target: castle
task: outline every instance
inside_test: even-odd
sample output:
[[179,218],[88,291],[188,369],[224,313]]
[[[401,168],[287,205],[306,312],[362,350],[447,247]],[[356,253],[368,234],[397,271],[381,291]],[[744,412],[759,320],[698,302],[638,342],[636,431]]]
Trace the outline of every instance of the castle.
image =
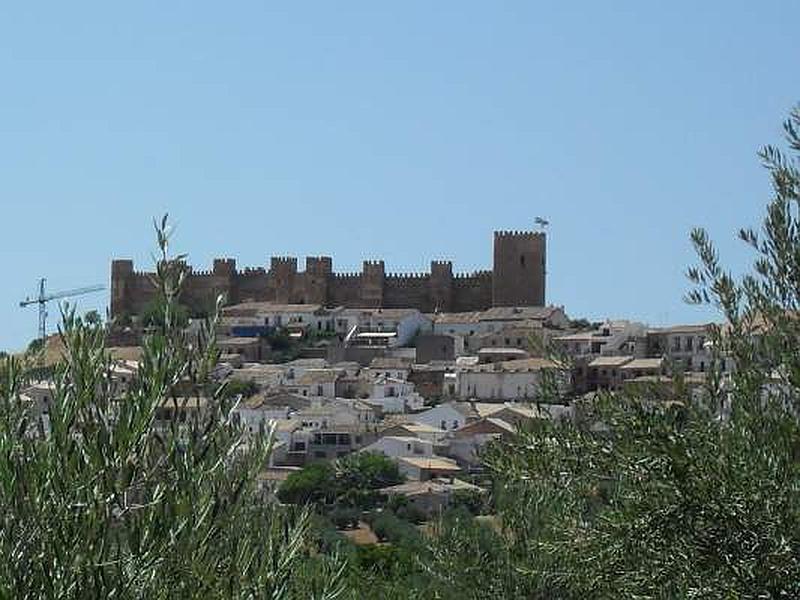
[[[517,232],[501,231],[494,233],[494,256],[493,269],[467,274],[454,274],[450,261],[432,261],[429,274],[386,274],[383,261],[364,261],[361,273],[334,273],[331,257],[306,257],[304,272],[299,272],[296,257],[271,257],[270,268],[249,268],[239,272],[233,259],[214,259],[212,271],[197,272],[187,265],[188,273],[180,301],[195,315],[207,314],[218,294],[225,293],[229,304],[251,301],[263,301],[287,304],[292,303],[334,306],[384,308],[416,308],[423,312],[455,312],[481,310],[496,306],[543,306],[545,301],[546,238],[544,232]],[[132,260],[113,260],[111,276],[111,317],[140,314],[156,295],[150,274],[135,271]]]

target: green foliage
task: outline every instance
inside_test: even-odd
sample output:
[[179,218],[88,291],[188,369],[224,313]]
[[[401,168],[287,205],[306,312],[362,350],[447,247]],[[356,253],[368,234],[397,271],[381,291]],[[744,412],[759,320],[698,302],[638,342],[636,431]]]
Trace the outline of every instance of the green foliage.
[[[69,312],[64,315],[62,334],[66,359],[55,369],[55,391],[49,414],[49,435],[42,434],[36,413],[22,395],[26,374],[15,359],[0,367],[0,583],[0,596],[18,598],[152,598],[305,597],[332,598],[341,592],[342,564],[324,555],[311,560],[307,550],[309,514],[302,510],[287,510],[268,501],[258,487],[256,475],[268,461],[271,437],[248,438],[232,421],[227,402],[216,396],[208,377],[217,357],[211,320],[190,345],[182,331],[176,301],[182,280],[176,261],[166,254],[169,236],[165,219],[157,229],[162,255],[155,280],[164,316],[143,343],[138,377],[129,390],[117,398],[110,376],[111,360],[104,347],[104,331]],[[158,428],[154,421],[156,409],[172,395],[179,383],[183,394],[208,395],[207,410],[192,419]]]
[[30,354],[34,354],[39,352],[44,349],[44,339],[39,338],[32,340],[29,344],[26,351]]
[[408,503],[399,507],[393,511],[399,518],[410,523],[417,525],[421,524],[427,521],[428,517],[426,513],[412,504]]
[[[462,510],[446,513],[406,569],[394,570],[374,559],[382,578],[371,577],[369,568],[361,575],[381,597],[487,598],[800,598],[800,355],[797,350],[800,333],[800,176],[796,161],[769,147],[761,155],[772,176],[774,195],[761,231],[743,230],[740,237],[756,251],[754,272],[738,281],[722,268],[717,251],[703,230],[691,233],[701,264],[688,272],[694,286],[688,300],[718,307],[727,323],[711,331],[713,360],[703,389],[696,393],[680,384],[665,398],[644,387],[627,394],[602,395],[584,407],[578,424],[531,423],[513,442],[489,444],[485,456],[492,477],[497,516],[484,525]],[[800,108],[785,125],[791,151],[800,155]],[[382,513],[373,520],[375,531],[388,540],[396,521]]]
[[369,518],[369,522],[377,538],[381,541],[387,541],[395,543],[413,543],[418,541],[420,537],[419,531],[410,523],[400,518],[392,512],[383,510],[372,514]]
[[569,323],[569,327],[573,329],[584,330],[594,329],[598,324],[590,322],[587,318],[580,318],[578,319],[571,319]]
[[292,473],[278,490],[278,497],[284,502],[295,504],[315,503],[319,505],[330,504],[340,507],[357,508],[361,510],[368,510],[378,505],[383,500],[376,490],[381,488],[401,483],[404,479],[394,462],[382,454],[359,452],[347,456],[333,464],[329,463],[315,463],[307,466],[297,473]]
[[328,517],[335,526],[339,529],[349,529],[357,527],[361,516],[361,511],[354,508],[343,506],[336,507],[328,513]]
[[462,507],[472,515],[480,515],[485,513],[488,508],[486,494],[472,490],[456,490],[452,497],[451,503],[454,508]]
[[102,318],[97,310],[89,310],[84,316],[84,322],[91,326],[96,326],[102,324]]
[[[161,296],[148,303],[142,311],[140,318],[140,324],[144,329],[153,328],[163,331],[166,326],[165,322],[167,306],[164,299]],[[185,328],[189,322],[189,312],[187,308],[176,301],[171,301],[172,305],[169,307],[170,313],[169,317],[171,325],[180,328]]]
[[221,394],[224,398],[229,399],[235,398],[241,395],[244,398],[250,398],[259,392],[259,386],[252,380],[229,379],[225,384],[222,390]]
[[[800,359],[796,351],[800,330],[796,312],[800,299],[797,275],[800,270],[800,223],[797,215],[800,180],[795,165],[772,148],[761,155],[772,173],[775,194],[760,234],[746,229],[741,236],[756,252],[755,272],[737,281],[721,267],[716,250],[703,230],[691,233],[701,264],[688,272],[695,287],[688,299],[720,308],[727,324],[711,332],[714,357],[704,390],[697,395],[678,385],[671,399],[662,399],[643,389],[630,395],[602,396],[585,410],[584,427],[537,424],[511,445],[495,445],[486,456],[493,473],[506,553],[530,595],[565,597],[727,598],[800,596],[800,481],[798,409],[800,405]],[[795,112],[786,128],[792,150],[800,152],[800,114]],[[720,364],[724,360],[737,366],[732,375],[723,376]]]
[[402,483],[405,479],[398,469],[396,463],[382,453],[358,452],[349,455],[337,461],[336,470],[337,483],[341,492],[345,494],[351,490],[360,490],[373,491]]
[[336,496],[335,471],[329,463],[315,463],[305,466],[301,471],[290,474],[279,488],[277,494],[279,499],[283,502],[300,505],[311,503],[317,503],[324,504],[333,502]]

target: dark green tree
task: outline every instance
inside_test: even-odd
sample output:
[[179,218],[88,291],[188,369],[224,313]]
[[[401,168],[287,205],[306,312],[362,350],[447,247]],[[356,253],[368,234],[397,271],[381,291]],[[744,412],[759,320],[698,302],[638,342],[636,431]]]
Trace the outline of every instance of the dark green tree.
[[333,503],[337,494],[334,468],[328,463],[315,463],[306,466],[300,471],[289,475],[279,488],[277,494],[279,499],[283,502],[299,505],[310,503],[324,504]]

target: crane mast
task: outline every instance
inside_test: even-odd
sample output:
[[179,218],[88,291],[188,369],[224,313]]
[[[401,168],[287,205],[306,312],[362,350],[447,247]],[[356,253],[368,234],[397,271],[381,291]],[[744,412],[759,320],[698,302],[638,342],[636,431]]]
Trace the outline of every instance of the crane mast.
[[105,289],[103,285],[98,285],[79,288],[48,294],[46,292],[46,278],[39,279],[38,295],[32,298],[28,297],[19,303],[20,307],[26,307],[34,304],[38,304],[38,332],[39,338],[44,345],[47,333],[47,302],[54,300],[77,296],[100,291]]

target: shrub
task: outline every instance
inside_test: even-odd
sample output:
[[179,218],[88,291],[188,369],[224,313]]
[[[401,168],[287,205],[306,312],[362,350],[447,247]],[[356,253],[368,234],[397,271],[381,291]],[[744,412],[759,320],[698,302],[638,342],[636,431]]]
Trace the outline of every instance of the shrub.
[[346,507],[336,507],[328,513],[328,517],[335,526],[339,529],[351,529],[358,526],[361,513],[361,511],[354,508]]

